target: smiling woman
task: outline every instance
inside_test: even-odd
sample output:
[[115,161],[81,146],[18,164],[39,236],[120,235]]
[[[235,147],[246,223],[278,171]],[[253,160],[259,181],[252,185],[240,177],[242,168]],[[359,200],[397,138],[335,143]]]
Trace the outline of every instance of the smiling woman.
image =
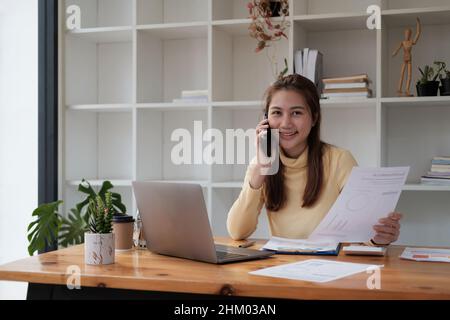
[[[266,103],[264,112],[268,115],[268,119],[261,121],[256,128],[258,138],[262,137],[268,128],[279,130],[280,146],[279,170],[273,175],[262,175],[260,162],[254,159],[248,167],[241,193],[229,211],[227,223],[228,230],[233,240],[248,238],[256,229],[259,214],[264,204],[266,208],[272,236],[299,239],[306,239],[326,215],[342,190],[353,168],[357,163],[350,152],[324,142],[320,139],[321,114],[319,98],[316,86],[307,78],[294,74],[282,78],[269,87],[266,93]],[[400,214],[393,214],[379,221],[381,225],[374,226],[376,234],[371,244],[385,245],[398,240]]]
[[[25,232],[31,217],[31,213],[37,202],[37,164],[38,154],[37,150],[38,114],[38,88],[37,79],[38,67],[37,14],[38,8],[36,0],[0,0],[0,7],[0,178],[0,264],[19,259],[27,256],[27,241]],[[26,294],[26,284],[0,282],[0,299],[24,299]]]

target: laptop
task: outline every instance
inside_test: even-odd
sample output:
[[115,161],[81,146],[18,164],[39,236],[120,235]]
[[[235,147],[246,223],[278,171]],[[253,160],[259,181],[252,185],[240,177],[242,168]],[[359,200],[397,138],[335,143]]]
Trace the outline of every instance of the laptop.
[[162,182],[143,182],[133,181],[132,184],[142,222],[144,234],[148,250],[159,254],[218,264],[271,257],[272,252],[262,251],[215,244],[210,226],[201,186],[197,184]]

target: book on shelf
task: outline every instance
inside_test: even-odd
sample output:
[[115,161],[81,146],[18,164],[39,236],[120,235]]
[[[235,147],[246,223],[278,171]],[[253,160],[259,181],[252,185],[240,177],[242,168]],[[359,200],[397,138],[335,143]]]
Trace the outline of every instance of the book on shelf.
[[354,75],[338,77],[330,77],[322,79],[322,80],[325,84],[332,83],[359,83],[364,82],[369,83],[369,79],[367,74],[357,74],[359,75]]
[[177,99],[173,99],[173,103],[201,103],[208,102],[209,100],[209,95],[208,90],[185,90],[181,92],[181,98]]
[[427,173],[427,174],[421,177],[421,183],[428,185],[441,185],[450,186],[450,157],[433,157],[431,164],[431,169]]
[[200,97],[207,96],[208,96],[208,90],[183,90],[181,94],[182,99],[183,98],[188,97],[197,97],[202,96]]
[[327,93],[323,93],[321,96],[322,99],[344,98],[368,98],[372,97],[372,92],[369,88],[369,90],[362,92],[345,92]]
[[299,74],[311,80],[315,84],[318,89],[319,93],[322,92],[322,87],[323,65],[323,55],[320,51],[316,49],[305,48],[300,50],[297,50],[294,56],[294,63],[295,73]]
[[326,78],[322,80],[324,84],[324,88],[322,96],[323,99],[344,98],[368,98],[372,97],[372,91],[369,87],[370,80],[366,74],[362,74],[358,75],[353,75],[340,77]]
[[343,89],[362,88],[368,88],[368,83],[366,82],[355,82],[353,83],[325,83],[324,88],[325,89]]
[[440,165],[432,164],[431,169],[432,172],[450,172],[450,165]]
[[341,88],[339,89],[324,89],[323,93],[366,93],[371,91],[370,89],[366,88]]
[[450,186],[450,179],[440,178],[433,178],[421,177],[421,183],[426,185],[445,186]]

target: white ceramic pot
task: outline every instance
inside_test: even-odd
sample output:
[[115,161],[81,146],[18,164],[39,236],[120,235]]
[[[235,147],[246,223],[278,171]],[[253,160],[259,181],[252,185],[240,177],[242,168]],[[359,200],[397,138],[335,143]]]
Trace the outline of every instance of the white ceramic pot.
[[115,244],[114,233],[102,234],[85,233],[85,263],[91,265],[102,265],[113,264],[115,260]]

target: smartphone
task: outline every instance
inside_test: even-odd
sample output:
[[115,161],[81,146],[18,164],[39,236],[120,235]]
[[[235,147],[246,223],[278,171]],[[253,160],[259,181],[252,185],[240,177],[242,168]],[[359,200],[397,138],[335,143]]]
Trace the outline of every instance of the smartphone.
[[[266,139],[267,143],[266,148],[266,154],[269,159],[271,156],[271,130],[270,125],[268,129],[266,129],[267,131]],[[267,111],[264,116],[265,121],[266,119],[267,121],[268,117]]]

